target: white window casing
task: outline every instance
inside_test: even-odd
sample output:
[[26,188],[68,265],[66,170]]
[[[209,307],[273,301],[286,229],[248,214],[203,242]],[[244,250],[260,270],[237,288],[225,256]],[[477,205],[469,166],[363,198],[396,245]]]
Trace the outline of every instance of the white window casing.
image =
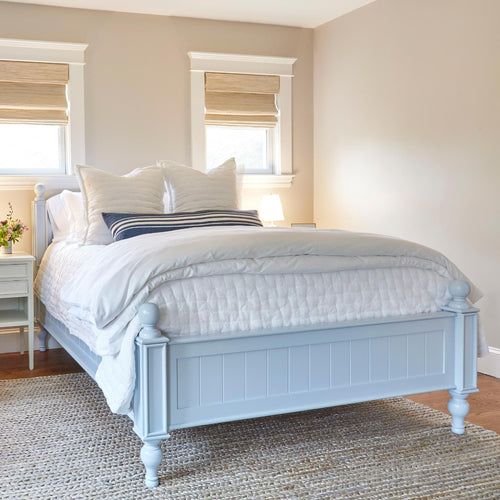
[[64,63],[69,65],[69,79],[67,87],[67,94],[69,105],[69,121],[66,127],[65,153],[66,163],[66,173],[51,175],[46,174],[34,175],[0,175],[0,188],[17,189],[25,189],[40,181],[50,187],[52,184],[61,187],[73,188],[77,186],[77,182],[73,172],[73,165],[78,164],[85,164],[85,119],[84,96],[84,77],[85,51],[88,44],[12,39],[0,39],[0,60],[25,61],[55,63]]
[[289,187],[293,181],[292,162],[292,83],[294,58],[199,52],[188,52],[191,64],[191,163],[194,168],[204,172],[206,165],[206,142],[205,119],[205,72],[214,72],[248,74],[275,75],[280,76],[279,111],[279,125],[274,146],[279,152],[275,157],[274,174],[251,174],[243,175],[243,186],[250,188],[270,188]]

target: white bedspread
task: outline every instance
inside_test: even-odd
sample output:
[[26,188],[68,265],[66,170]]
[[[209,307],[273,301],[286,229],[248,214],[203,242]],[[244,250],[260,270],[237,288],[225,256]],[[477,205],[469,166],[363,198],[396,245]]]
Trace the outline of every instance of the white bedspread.
[[[416,244],[392,238],[340,231],[274,230],[255,228],[203,228],[140,236],[105,246],[80,247],[63,243],[52,245],[44,259],[36,281],[36,290],[50,313],[66,324],[72,333],[82,338],[102,359],[96,377],[112,410],[121,414],[129,411],[134,385],[134,339],[140,328],[136,315],[139,305],[148,300],[159,305],[161,313],[160,326],[169,336],[231,333],[272,328],[313,325],[328,322],[430,312],[437,311],[448,299],[447,284],[450,279],[467,279],[450,261],[437,252]],[[475,302],[481,297],[480,292],[472,285],[471,299]]]

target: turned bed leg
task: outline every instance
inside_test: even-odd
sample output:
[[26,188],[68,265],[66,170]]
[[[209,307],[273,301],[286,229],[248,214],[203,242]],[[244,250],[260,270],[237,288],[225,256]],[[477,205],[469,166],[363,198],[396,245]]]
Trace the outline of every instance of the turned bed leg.
[[43,327],[38,334],[39,344],[39,351],[44,353],[47,349],[48,345],[48,332]]
[[453,390],[449,391],[451,398],[448,404],[448,409],[452,417],[452,432],[456,434],[464,434],[465,426],[464,420],[469,411],[469,404],[466,399],[468,397],[468,393],[464,393],[459,391]]
[[147,487],[152,488],[157,487],[159,483],[158,474],[158,469],[162,459],[162,452],[160,446],[161,440],[154,440],[152,441],[145,441],[141,449],[140,455],[142,463],[144,464],[146,472],[145,477],[145,483]]
[[134,430],[144,443],[140,452],[140,456],[146,470],[145,483],[147,487],[152,488],[158,486],[158,469],[162,461],[161,440],[169,438],[168,411],[168,338],[164,336],[158,327],[158,323],[160,314],[157,305],[150,303],[140,305],[138,314],[141,325],[141,330],[135,342],[136,376],[136,383],[133,401],[133,409]]
[[459,435],[464,434],[465,428],[464,420],[469,411],[468,395],[478,391],[476,386],[477,380],[477,369],[476,365],[477,351],[477,321],[478,309],[472,306],[467,298],[471,291],[470,286],[466,281],[451,281],[448,287],[452,298],[444,310],[456,313],[454,339],[454,377],[455,387],[449,391],[451,398],[448,404],[448,409],[452,417],[452,423],[451,428],[452,432]]

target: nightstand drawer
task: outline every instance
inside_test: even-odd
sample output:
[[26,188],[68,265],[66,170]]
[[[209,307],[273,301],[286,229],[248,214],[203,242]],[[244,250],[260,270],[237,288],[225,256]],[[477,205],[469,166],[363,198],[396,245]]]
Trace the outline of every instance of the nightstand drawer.
[[0,264],[0,280],[4,279],[21,278],[28,278],[28,264],[24,263],[20,263],[18,264]]
[[28,280],[16,280],[14,281],[0,281],[0,296],[8,296],[26,294],[28,293]]

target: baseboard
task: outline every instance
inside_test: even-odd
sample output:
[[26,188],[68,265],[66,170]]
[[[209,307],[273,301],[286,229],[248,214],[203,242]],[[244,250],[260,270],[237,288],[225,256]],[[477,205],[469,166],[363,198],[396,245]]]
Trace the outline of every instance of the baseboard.
[[[20,334],[16,332],[14,333],[5,333],[0,336],[0,353],[8,353],[19,352],[21,347],[20,342]],[[62,347],[52,338],[49,337],[48,349],[58,348]],[[23,336],[24,336],[23,343],[24,352],[27,352],[28,343],[27,338],[27,332],[25,332]],[[39,350],[38,334],[35,331],[35,336],[34,349]]]
[[478,359],[478,372],[489,375],[500,379],[500,349],[495,347],[489,346],[489,354],[485,357]]

